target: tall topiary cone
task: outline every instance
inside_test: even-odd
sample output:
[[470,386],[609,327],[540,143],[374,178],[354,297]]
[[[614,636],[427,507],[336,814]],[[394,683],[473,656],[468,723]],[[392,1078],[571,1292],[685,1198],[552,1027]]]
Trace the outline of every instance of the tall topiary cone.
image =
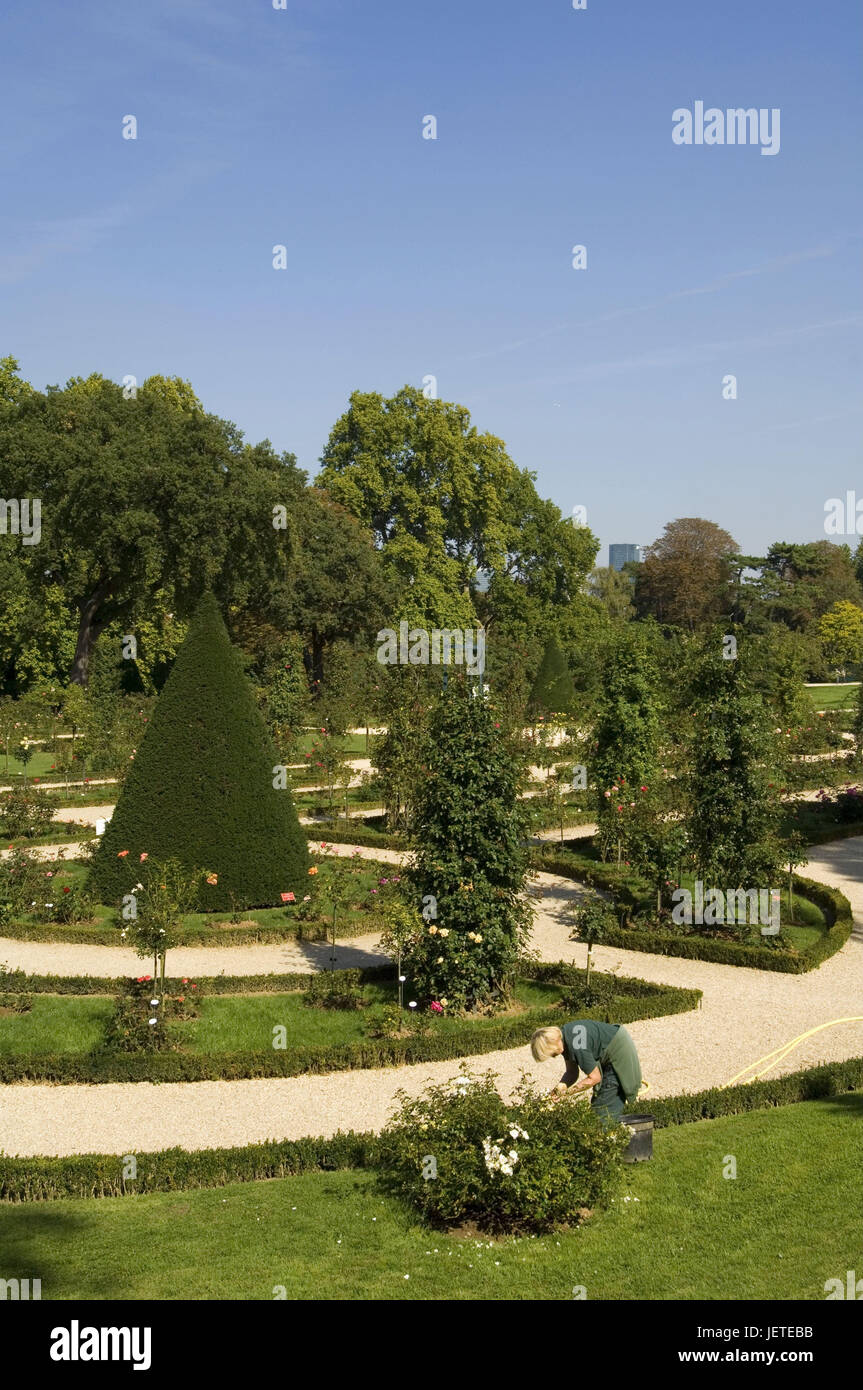
[[280,893],[292,891],[300,898],[307,882],[308,849],[289,790],[273,787],[277,758],[238,654],[231,644],[215,598],[209,594],[201,600],[136,755],[93,862],[90,885],[103,901],[114,902],[133,887],[132,873],[142,851],[155,860],[173,857],[193,871],[207,869],[218,875],[218,883],[202,892],[201,907],[231,908],[233,896],[242,907],[280,905]]
[[532,689],[529,703],[532,712],[545,714],[571,713],[575,706],[575,690],[566,660],[555,637],[551,636],[546,645],[542,661]]

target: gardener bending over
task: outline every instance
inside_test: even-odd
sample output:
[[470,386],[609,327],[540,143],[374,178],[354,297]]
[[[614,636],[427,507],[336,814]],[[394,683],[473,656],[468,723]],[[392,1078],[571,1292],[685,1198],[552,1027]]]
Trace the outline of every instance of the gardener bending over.
[[[536,1061],[544,1061],[551,1057],[563,1055],[568,1065],[560,1084],[577,1092],[595,1088],[591,1104],[604,1124],[608,1126],[619,1121],[625,1102],[635,1100],[642,1082],[640,1062],[633,1039],[624,1026],[592,1020],[578,1020],[559,1027],[544,1027],[535,1031],[531,1040],[531,1050]],[[578,1081],[579,1071],[585,1074],[582,1080]],[[559,1094],[559,1086],[551,1094]]]

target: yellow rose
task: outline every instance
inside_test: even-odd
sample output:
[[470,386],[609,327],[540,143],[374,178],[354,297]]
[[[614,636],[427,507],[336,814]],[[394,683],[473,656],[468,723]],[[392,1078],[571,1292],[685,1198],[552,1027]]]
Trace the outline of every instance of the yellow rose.
[[431,925],[429,927],[429,934],[436,934],[438,930],[437,926]]

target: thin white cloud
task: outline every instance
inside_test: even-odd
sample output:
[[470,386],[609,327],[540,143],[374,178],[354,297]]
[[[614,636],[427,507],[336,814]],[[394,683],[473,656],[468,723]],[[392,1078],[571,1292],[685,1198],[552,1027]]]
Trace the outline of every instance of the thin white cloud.
[[638,355],[598,362],[585,362],[564,373],[515,382],[509,380],[478,394],[491,397],[501,392],[509,394],[515,389],[560,386],[583,380],[599,380],[623,373],[648,369],[674,369],[691,365],[693,361],[769,348],[782,341],[814,335],[840,328],[863,326],[863,314],[857,313],[835,319],[774,330],[767,333],[751,337],[675,346]]
[[789,253],[753,267],[729,272],[706,284],[671,292],[657,299],[638,305],[611,311],[591,319],[557,323],[536,334],[485,351],[454,359],[454,361],[475,361],[495,357],[536,343],[557,333],[593,327],[663,308],[671,303],[688,298],[717,293],[740,280],[783,271],[804,262],[831,257],[836,253],[844,238],[840,238],[830,244]]

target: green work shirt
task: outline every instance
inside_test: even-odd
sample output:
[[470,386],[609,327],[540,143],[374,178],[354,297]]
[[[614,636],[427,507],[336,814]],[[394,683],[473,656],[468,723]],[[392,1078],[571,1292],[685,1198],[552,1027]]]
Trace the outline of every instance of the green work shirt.
[[[594,1020],[577,1020],[563,1025],[562,1030],[564,1049],[564,1056],[568,1062],[574,1062],[585,1075],[592,1073],[599,1065],[608,1046],[617,1033],[620,1026]],[[576,1029],[584,1029],[579,1038],[584,1040],[584,1046],[573,1047],[573,1036]]]

